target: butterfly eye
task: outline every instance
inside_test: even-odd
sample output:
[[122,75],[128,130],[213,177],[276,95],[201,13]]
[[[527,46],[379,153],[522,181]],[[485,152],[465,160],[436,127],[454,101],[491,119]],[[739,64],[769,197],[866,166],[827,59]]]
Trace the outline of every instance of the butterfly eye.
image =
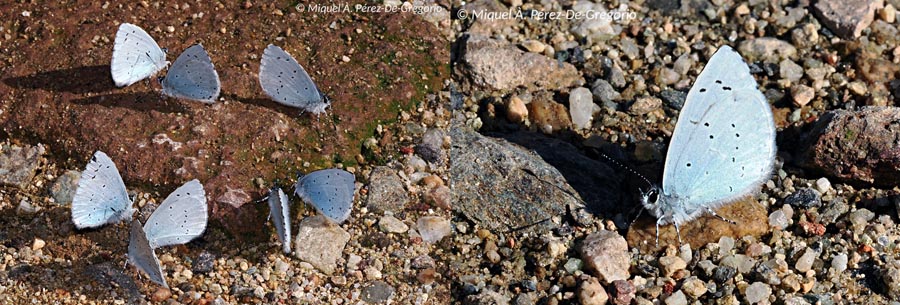
[[647,192],[647,194],[648,202],[653,203],[657,203],[657,202],[659,198],[659,193],[657,189],[655,188],[654,188]]

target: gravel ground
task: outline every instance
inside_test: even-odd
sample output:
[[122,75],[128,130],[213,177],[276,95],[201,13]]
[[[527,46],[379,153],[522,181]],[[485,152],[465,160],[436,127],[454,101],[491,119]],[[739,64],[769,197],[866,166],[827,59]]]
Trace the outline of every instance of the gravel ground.
[[[446,304],[451,302],[446,245],[451,229],[449,178],[449,92],[444,65],[449,50],[431,45],[445,45],[450,23],[447,7],[428,2],[436,10],[420,14],[402,13],[301,14],[292,3],[237,2],[233,3],[172,3],[145,1],[134,3],[3,4],[0,44],[4,47],[2,84],[0,174],[0,304]],[[68,208],[89,155],[96,149],[106,150],[122,172],[141,220],[145,220],[172,189],[186,177],[154,179],[149,176],[177,174],[181,162],[159,161],[186,152],[177,147],[199,144],[213,162],[198,162],[207,168],[194,174],[206,185],[212,219],[204,235],[187,244],[156,249],[171,290],[159,287],[126,263],[129,224],[121,223],[88,230],[75,229]],[[92,33],[91,29],[114,29],[122,20],[143,25],[162,45],[177,46],[200,39],[211,54],[223,83],[223,99],[213,106],[157,97],[153,82],[141,82],[123,89],[112,88],[108,65],[114,32]],[[292,195],[293,253],[283,254],[271,224],[266,221],[267,203],[257,201],[271,184],[289,187],[297,175],[325,167],[345,168],[357,177],[354,205],[350,219],[339,226],[329,223]],[[329,111],[340,129],[332,131],[332,125],[263,99],[255,75],[261,50],[253,49],[271,42],[290,46],[335,104]],[[221,215],[222,198],[238,198],[249,213],[239,222]],[[232,188],[213,196],[206,175],[223,178]],[[182,142],[176,135],[180,129],[204,132],[206,140]],[[144,156],[133,153],[143,146],[153,147],[159,138],[166,148]],[[382,8],[404,5],[398,2],[368,4]],[[85,130],[96,130],[100,135],[91,137]],[[76,50],[84,51],[70,56],[61,55]],[[223,174],[242,167],[241,173]],[[163,136],[153,136],[162,127]],[[324,140],[333,133],[338,139]]]
[[[111,88],[75,81],[76,86],[50,86],[46,75],[28,86],[4,76],[0,114],[4,140],[0,152],[0,302],[6,304],[384,304],[900,304],[900,152],[900,129],[897,0],[765,2],[648,0],[627,2],[479,0],[444,4],[442,13],[420,16],[429,33],[447,36],[452,79],[395,68],[400,59],[383,61],[372,67],[430,81],[414,83],[377,78],[382,90],[416,97],[409,106],[378,110],[389,117],[360,131],[356,158],[324,162],[353,172],[357,179],[354,208],[347,223],[331,226],[294,198],[295,253],[284,255],[264,212],[247,214],[260,238],[249,240],[214,222],[203,236],[185,245],[156,249],[171,289],[160,288],[124,264],[128,232],[124,223],[91,230],[75,230],[68,210],[86,154],[89,137],[57,138],[40,126],[60,127],[49,113],[74,116],[100,109],[111,118],[119,107],[136,119],[165,118],[190,125],[211,110],[178,101],[147,107],[116,97],[111,101],[96,98]],[[654,218],[637,215],[638,190],[647,186],[634,172],[657,182],[669,139],[688,90],[712,53],[726,43],[742,54],[772,107],[778,132],[775,171],[755,195],[718,210],[736,225],[706,215],[685,226],[681,245],[671,226],[661,228],[659,245],[652,241]],[[86,66],[73,75],[99,75],[102,53],[65,59],[56,68],[32,59],[29,43],[62,52],[65,43],[53,43],[54,28],[27,18],[44,16],[57,24],[67,19],[19,3],[3,5],[10,21],[2,23],[2,46],[11,50],[0,70],[18,77],[41,67],[52,70]],[[147,218],[172,188],[127,175],[126,182],[143,219]],[[241,116],[256,112],[277,118],[289,118],[281,108],[231,96],[218,109]],[[227,9],[280,20],[282,6],[245,2],[235,6],[177,5],[181,11]],[[324,87],[361,100],[365,81],[357,80],[352,87],[337,86],[341,79],[324,77]],[[93,34],[68,41],[92,50],[110,37]],[[247,179],[248,199],[263,192],[271,181]],[[170,6],[146,2],[134,6],[158,11],[157,20],[168,20]],[[246,54],[241,53],[222,69],[248,70]],[[63,30],[104,23],[83,15]],[[292,162],[290,169],[305,172],[322,166],[315,162]],[[355,119],[367,116],[347,105],[334,111]],[[127,11],[128,6],[96,4],[91,11]],[[335,63],[351,52],[350,43],[336,45]],[[177,29],[159,28],[168,41],[182,40]],[[255,88],[235,82],[242,95],[254,96]],[[288,32],[250,32],[252,36],[291,36]],[[413,43],[414,54],[442,54]],[[378,35],[373,40],[403,41],[402,36]],[[403,22],[393,20],[380,29],[389,33]],[[283,173],[277,182],[288,186],[295,178]],[[301,118],[287,121],[302,127],[313,122]],[[247,203],[255,211],[264,211],[265,203]],[[22,119],[39,123],[27,126],[14,124]],[[357,16],[340,22],[364,22]],[[226,27],[221,34],[240,35]]]
[[[900,57],[896,1],[637,1],[501,1],[481,0],[455,4],[453,78],[460,95],[450,103],[455,107],[452,154],[478,161],[483,173],[455,162],[450,170],[454,198],[477,200],[477,204],[455,203],[457,234],[453,236],[453,297],[460,304],[898,304],[900,300],[900,229],[897,224],[900,205],[897,150],[898,76]],[[670,137],[687,92],[707,60],[720,45],[730,45],[744,57],[776,116],[778,155],[773,174],[757,194],[718,211],[738,224],[732,225],[706,215],[682,228],[685,244],[678,245],[672,226],[661,228],[660,245],[654,244],[655,220],[651,215],[635,219],[639,190],[648,186],[628,169],[632,169],[657,182]],[[552,18],[544,12],[618,13],[619,19]],[[492,152],[471,152],[488,146]],[[506,209],[514,212],[493,217]]]

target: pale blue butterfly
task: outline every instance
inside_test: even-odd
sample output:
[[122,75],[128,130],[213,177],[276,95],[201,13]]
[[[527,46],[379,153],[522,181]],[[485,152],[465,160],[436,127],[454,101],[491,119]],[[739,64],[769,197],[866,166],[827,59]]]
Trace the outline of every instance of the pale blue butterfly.
[[270,217],[275,227],[278,238],[282,242],[283,252],[287,254],[291,252],[291,226],[289,200],[281,188],[273,187],[275,188],[270,189],[268,197],[268,204],[270,208]]
[[643,206],[657,218],[657,241],[659,225],[674,223],[677,232],[680,225],[696,218],[705,212],[715,215],[714,209],[733,202],[758,190],[761,184],[770,177],[776,154],[775,140],[776,130],[771,109],[741,56],[729,46],[722,46],[710,59],[688,94],[680,114],[667,152],[661,189],[655,186],[641,197]]
[[147,32],[135,25],[127,23],[121,23],[116,34],[110,67],[112,77],[116,86],[121,87],[130,85],[136,82],[154,75],[159,71],[166,67],[169,63],[166,59],[166,53]]
[[124,220],[130,220],[134,211],[131,200],[128,196],[124,183],[113,161],[102,151],[97,151],[82,173],[71,207],[72,220],[76,227],[80,229],[97,227],[107,224],[114,223]]
[[295,186],[295,194],[305,202],[313,206],[320,214],[324,215],[336,223],[340,224],[348,218],[351,211],[355,188],[355,176],[347,171],[336,169],[326,169],[313,172],[299,178]]
[[161,82],[163,90],[163,94],[178,98],[184,98],[213,104],[218,97],[220,92],[220,81],[217,73],[206,50],[200,44],[196,44],[185,50],[175,61]]
[[153,249],[164,246],[184,244],[203,234],[208,223],[208,213],[205,192],[201,183],[195,179],[186,183],[171,193],[149,217],[146,224],[142,228],[139,221],[133,221],[130,237],[128,257],[131,263],[146,274],[153,281],[163,286],[168,287],[162,273],[161,267]]
[[324,113],[326,107],[330,105],[327,99],[323,97],[310,77],[305,70],[294,58],[279,47],[274,45],[269,45],[264,51],[260,64],[259,81],[265,93],[272,99],[281,104],[317,114]]

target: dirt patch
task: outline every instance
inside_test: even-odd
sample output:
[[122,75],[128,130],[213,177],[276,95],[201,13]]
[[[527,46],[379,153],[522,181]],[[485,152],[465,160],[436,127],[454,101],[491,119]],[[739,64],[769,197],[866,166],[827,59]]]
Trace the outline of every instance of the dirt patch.
[[[286,185],[300,172],[341,164],[348,166],[379,160],[377,156],[366,158],[361,153],[363,139],[372,136],[376,125],[394,122],[399,111],[423,102],[426,93],[439,88],[446,75],[449,50],[442,34],[431,24],[412,14],[341,13],[337,14],[299,13],[289,3],[259,4],[196,2],[180,5],[148,2],[123,4],[0,4],[2,80],[0,84],[0,124],[3,136],[47,144],[51,157],[71,168],[82,168],[94,150],[104,150],[117,164],[129,188],[153,187],[164,194],[194,177],[204,182],[214,216],[231,232],[241,236],[259,233],[255,225],[265,220],[265,213],[246,203],[262,196],[267,186],[277,181]],[[211,106],[195,102],[161,97],[156,80],[146,80],[121,89],[114,86],[108,69],[116,30],[121,22],[131,22],[147,30],[168,53],[170,62],[193,43],[202,43],[210,55],[222,81],[222,100]],[[316,117],[269,101],[259,87],[257,76],[261,54],[269,43],[281,46],[298,60],[333,103],[327,115]]]

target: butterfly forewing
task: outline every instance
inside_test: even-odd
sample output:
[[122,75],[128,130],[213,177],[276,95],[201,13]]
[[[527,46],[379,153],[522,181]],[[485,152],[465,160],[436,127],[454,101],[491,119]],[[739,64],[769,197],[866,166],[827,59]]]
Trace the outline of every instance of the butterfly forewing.
[[151,246],[139,221],[136,220],[132,222],[130,234],[130,238],[128,250],[128,257],[129,261],[150,278],[154,282],[168,288],[160,263]]
[[268,204],[270,208],[270,213],[271,219],[278,235],[279,240],[281,241],[284,253],[290,253],[291,235],[290,209],[288,199],[284,192],[279,188],[274,188],[270,190],[268,198]]

